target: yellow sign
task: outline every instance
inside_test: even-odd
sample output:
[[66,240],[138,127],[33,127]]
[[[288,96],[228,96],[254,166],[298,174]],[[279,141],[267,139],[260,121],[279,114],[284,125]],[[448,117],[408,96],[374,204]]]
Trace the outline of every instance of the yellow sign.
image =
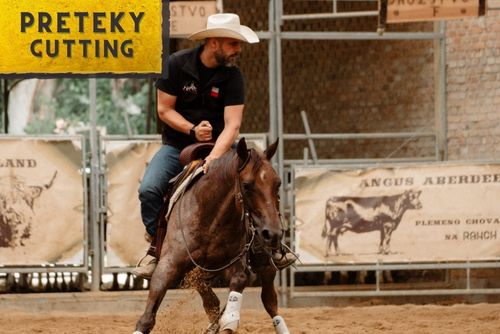
[[172,37],[183,37],[205,28],[208,16],[217,13],[216,1],[176,1],[170,3],[170,33]]
[[425,21],[451,19],[469,16],[480,16],[480,0],[387,0],[387,23]]
[[89,75],[125,74],[144,75],[162,74],[163,55],[166,59],[168,52],[164,49],[163,30],[168,35],[168,15],[162,15],[164,8],[161,0],[132,1],[128,0],[89,0],[76,2],[64,0],[0,0],[0,25],[2,32],[0,36],[0,74],[23,75],[27,76],[80,74]]

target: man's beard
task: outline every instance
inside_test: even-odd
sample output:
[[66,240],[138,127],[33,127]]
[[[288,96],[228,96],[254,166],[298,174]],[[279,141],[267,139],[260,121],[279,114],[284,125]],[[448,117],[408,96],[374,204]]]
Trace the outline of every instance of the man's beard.
[[221,51],[220,53],[218,50],[215,54],[215,59],[217,62],[219,66],[232,67],[237,67],[237,62],[239,54],[234,54],[230,56],[224,56]]

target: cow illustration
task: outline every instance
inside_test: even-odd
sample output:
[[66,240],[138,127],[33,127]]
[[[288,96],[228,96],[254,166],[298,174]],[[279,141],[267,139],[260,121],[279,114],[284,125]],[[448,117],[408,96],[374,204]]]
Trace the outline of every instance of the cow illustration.
[[326,217],[325,224],[322,233],[322,237],[326,237],[326,255],[328,257],[333,243],[336,255],[339,255],[338,236],[347,231],[351,231],[357,233],[363,233],[375,231],[380,231],[380,241],[378,254],[390,254],[390,241],[392,233],[398,226],[406,210],[413,209],[421,209],[422,205],[419,198],[422,191],[408,190],[403,193],[391,196],[365,197],[332,197],[327,200],[325,213]]
[[25,246],[24,241],[30,237],[31,233],[31,228],[34,211],[34,203],[36,199],[40,197],[43,191],[50,188],[53,184],[57,174],[57,170],[48,184],[40,185],[30,185],[17,176],[0,177],[0,247],[8,247]]

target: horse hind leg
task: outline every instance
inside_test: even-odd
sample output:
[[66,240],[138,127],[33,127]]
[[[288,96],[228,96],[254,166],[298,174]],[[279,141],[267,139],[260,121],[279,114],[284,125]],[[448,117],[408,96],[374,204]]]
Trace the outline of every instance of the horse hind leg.
[[220,301],[219,299],[212,289],[208,280],[208,277],[204,277],[203,273],[199,269],[195,269],[187,275],[185,281],[186,287],[194,288],[199,294],[202,299],[204,309],[207,316],[209,320],[209,325],[204,334],[215,334],[219,333],[220,324],[218,323],[220,318]]
[[220,311],[220,300],[209,285],[205,285],[207,286],[203,288],[198,290],[203,302],[203,306],[209,320],[209,324],[204,334],[215,334],[219,333],[220,326],[219,322],[221,314]]

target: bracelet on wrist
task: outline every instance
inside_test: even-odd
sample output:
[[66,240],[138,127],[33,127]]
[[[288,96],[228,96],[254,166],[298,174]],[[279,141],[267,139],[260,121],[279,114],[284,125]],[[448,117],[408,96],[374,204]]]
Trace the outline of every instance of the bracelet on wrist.
[[196,139],[196,134],[195,130],[196,126],[195,124],[189,131],[189,133],[190,137],[194,139],[195,141]]

